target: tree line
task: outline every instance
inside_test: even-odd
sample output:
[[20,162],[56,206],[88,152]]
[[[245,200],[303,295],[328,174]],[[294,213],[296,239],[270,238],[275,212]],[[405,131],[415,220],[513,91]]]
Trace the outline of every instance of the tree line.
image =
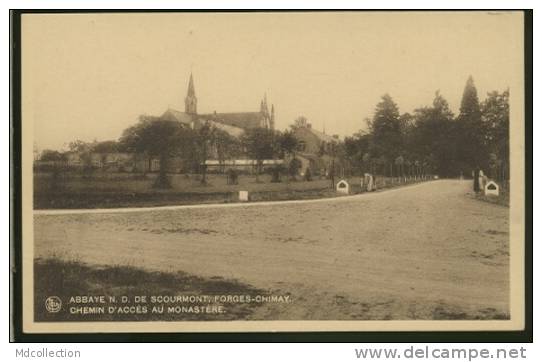
[[458,116],[454,115],[444,97],[437,91],[431,106],[422,107],[415,110],[412,114],[399,112],[399,108],[390,95],[385,94],[377,105],[372,119],[366,119],[368,132],[360,132],[344,140],[344,153],[350,171],[355,173],[364,172],[393,176],[424,174],[436,174],[443,177],[470,177],[473,170],[481,169],[492,178],[503,181],[509,179],[509,91],[498,92],[494,91],[489,93],[484,101],[479,101],[473,78],[469,77],[465,86]]
[[[70,142],[67,153],[51,150],[43,150],[40,161],[54,161],[67,162],[68,153],[76,153],[83,164],[83,169],[91,173],[93,169],[91,154],[120,153],[133,153],[137,161],[149,162],[148,166],[142,169],[142,173],[151,168],[150,164],[153,159],[159,159],[160,167],[155,186],[165,188],[170,186],[167,174],[168,167],[173,158],[180,158],[186,166],[184,171],[201,174],[201,183],[206,183],[207,166],[204,161],[216,157],[222,166],[226,160],[237,159],[246,157],[256,161],[256,175],[261,174],[263,167],[263,161],[267,159],[282,159],[290,155],[294,155],[299,143],[291,131],[282,132],[263,128],[247,129],[239,139],[205,121],[195,129],[179,122],[167,120],[153,116],[142,115],[136,124],[124,130],[118,141],[90,142],[78,141]],[[298,172],[299,164],[294,162],[289,165],[291,174]],[[282,172],[287,172],[287,170],[276,170]]]

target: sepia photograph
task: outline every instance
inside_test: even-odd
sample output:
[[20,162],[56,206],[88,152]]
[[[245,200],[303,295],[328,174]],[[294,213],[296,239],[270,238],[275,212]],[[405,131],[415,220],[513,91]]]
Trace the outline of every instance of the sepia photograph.
[[138,12],[25,13],[21,15],[22,245],[22,313],[24,333],[351,331],[456,331],[522,330],[525,322],[525,122],[524,12],[518,11]]

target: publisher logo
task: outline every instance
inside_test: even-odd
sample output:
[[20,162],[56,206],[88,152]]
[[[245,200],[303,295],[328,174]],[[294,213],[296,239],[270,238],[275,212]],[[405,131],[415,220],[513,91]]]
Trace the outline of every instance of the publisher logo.
[[62,303],[59,297],[55,296],[51,296],[46,299],[45,304],[46,310],[51,313],[56,313],[60,311],[61,309]]

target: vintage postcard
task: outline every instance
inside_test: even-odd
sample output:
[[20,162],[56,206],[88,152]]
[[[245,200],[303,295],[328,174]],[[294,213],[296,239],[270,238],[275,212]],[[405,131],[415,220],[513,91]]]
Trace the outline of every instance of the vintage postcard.
[[522,330],[525,322],[525,175],[524,14],[519,11],[415,12],[156,12],[22,13],[21,24],[22,231],[22,316],[24,333],[326,331],[449,331]]

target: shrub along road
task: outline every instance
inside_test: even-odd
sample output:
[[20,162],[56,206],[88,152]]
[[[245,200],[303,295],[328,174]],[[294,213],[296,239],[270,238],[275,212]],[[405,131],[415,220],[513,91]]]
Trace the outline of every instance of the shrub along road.
[[35,258],[55,257],[67,261],[79,261],[91,266],[136,266],[150,271],[171,272],[180,271],[210,280],[220,278],[231,279],[274,294],[291,294],[291,302],[287,304],[264,304],[246,318],[259,319],[436,319],[507,318],[509,303],[509,253],[508,208],[475,200],[470,194],[470,181],[442,180],[348,199],[342,198],[302,203],[267,204],[260,207],[252,206],[194,208],[124,213],[104,213],[61,215],[34,215]]

